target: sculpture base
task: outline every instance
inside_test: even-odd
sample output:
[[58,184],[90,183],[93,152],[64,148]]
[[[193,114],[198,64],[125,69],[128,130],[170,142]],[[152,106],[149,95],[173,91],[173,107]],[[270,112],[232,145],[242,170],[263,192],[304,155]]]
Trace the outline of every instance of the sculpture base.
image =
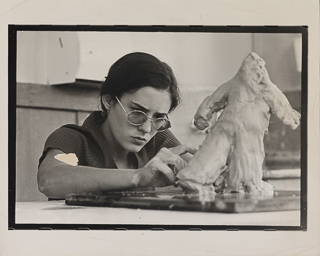
[[137,192],[129,192],[113,192],[97,194],[92,194],[88,193],[68,195],[65,201],[67,205],[99,206],[104,207],[110,207],[133,208],[165,210],[188,211],[216,212],[225,213],[265,212],[275,211],[300,210],[300,192],[296,191],[277,191],[272,195],[254,195],[238,193],[226,193],[220,194],[214,193],[194,193],[188,194],[183,192],[171,191],[158,192],[160,191],[145,192],[141,191]]

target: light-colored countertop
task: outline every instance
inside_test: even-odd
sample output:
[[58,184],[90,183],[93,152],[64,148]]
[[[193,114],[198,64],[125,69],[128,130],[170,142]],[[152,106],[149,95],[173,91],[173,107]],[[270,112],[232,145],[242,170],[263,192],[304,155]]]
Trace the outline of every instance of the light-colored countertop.
[[235,225],[270,226],[300,226],[300,210],[268,212],[242,213],[224,213],[180,211],[158,210],[137,209],[123,208],[100,207],[84,206],[77,206],[67,205],[63,201],[31,202],[16,202],[16,213],[15,220],[16,224],[125,224],[148,225]]

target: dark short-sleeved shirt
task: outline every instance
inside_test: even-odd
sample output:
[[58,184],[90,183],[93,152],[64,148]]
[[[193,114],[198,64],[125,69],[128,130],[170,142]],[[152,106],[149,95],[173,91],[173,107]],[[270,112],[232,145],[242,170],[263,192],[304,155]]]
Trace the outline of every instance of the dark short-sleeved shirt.
[[[45,143],[43,152],[39,160],[39,164],[41,163],[49,149],[58,149],[66,153],[75,153],[78,159],[78,165],[102,168],[116,169],[117,167],[111,155],[110,150],[99,129],[102,123],[106,120],[107,116],[103,115],[101,111],[96,111],[91,113],[87,119],[84,122],[82,126],[71,124],[65,125],[54,131],[47,139]],[[135,153],[138,163],[138,168],[142,167],[159,152],[162,147],[171,148],[180,145],[179,140],[174,136],[170,130],[156,133],[154,137],[137,153]]]

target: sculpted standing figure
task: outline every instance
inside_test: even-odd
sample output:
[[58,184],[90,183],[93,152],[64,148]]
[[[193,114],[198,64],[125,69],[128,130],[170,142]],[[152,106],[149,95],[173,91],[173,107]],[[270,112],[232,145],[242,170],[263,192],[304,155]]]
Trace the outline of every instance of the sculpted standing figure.
[[262,179],[262,166],[265,155],[264,150],[263,137],[268,127],[271,113],[275,115],[286,125],[290,125],[292,129],[296,129],[299,124],[300,114],[292,108],[286,97],[270,79],[263,59],[257,54],[252,51],[244,60],[237,74],[230,80],[222,85],[211,95],[207,97],[199,107],[194,117],[195,125],[198,129],[202,130],[209,126],[210,120],[215,112],[223,110],[222,114],[213,126],[200,148],[185,168],[177,174],[178,184],[185,189],[201,191],[213,188],[212,184],[219,181],[218,177],[222,174],[226,180],[226,192],[245,192],[254,194],[267,193],[273,193],[273,187]]

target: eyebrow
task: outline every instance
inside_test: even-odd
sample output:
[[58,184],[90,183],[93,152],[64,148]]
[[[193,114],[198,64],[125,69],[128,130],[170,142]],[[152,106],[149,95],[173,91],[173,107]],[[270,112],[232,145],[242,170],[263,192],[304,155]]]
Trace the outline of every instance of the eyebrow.
[[[145,112],[148,112],[148,109],[138,103],[131,101],[131,103],[140,109]],[[164,113],[158,112],[155,114],[166,116],[168,115],[168,113]]]

